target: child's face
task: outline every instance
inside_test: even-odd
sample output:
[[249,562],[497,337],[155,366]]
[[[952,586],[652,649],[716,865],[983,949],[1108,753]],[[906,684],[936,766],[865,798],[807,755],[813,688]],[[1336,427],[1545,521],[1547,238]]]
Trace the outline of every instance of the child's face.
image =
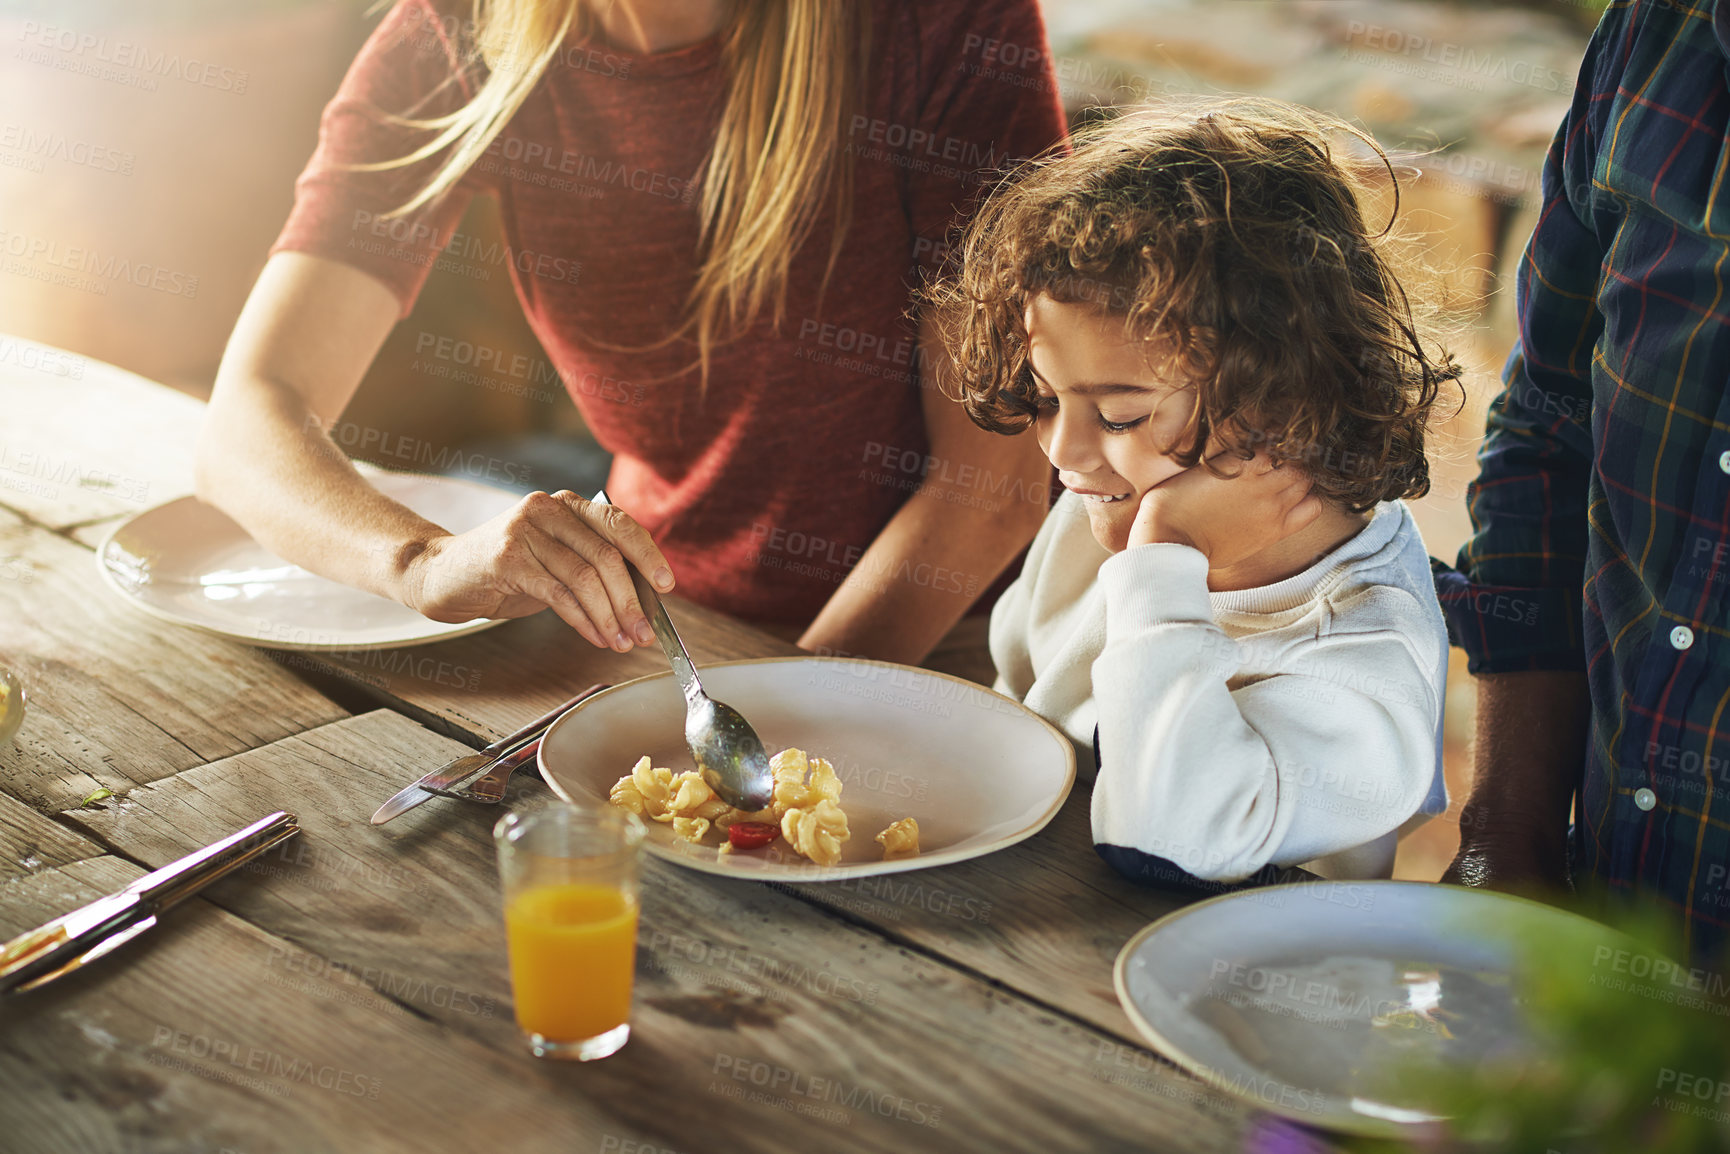
[[1030,300],[1026,314],[1030,362],[1041,399],[1041,410],[1035,424],[1037,439],[1066,487],[1082,496],[1096,540],[1113,553],[1124,550],[1144,493],[1184,469],[1167,454],[1187,424],[1195,404],[1195,390],[1160,374],[1149,362],[1142,342],[1125,339],[1122,318],[1083,305],[1061,303],[1042,293]]

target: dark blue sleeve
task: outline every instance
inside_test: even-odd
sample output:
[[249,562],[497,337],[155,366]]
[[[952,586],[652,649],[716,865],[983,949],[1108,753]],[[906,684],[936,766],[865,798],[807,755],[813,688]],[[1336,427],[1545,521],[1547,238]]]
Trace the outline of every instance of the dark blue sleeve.
[[1270,863],[1246,878],[1230,882],[1203,879],[1189,873],[1170,860],[1129,847],[1096,843],[1095,850],[1117,872],[1137,884],[1174,891],[1182,894],[1205,897],[1277,884],[1323,880],[1320,876],[1297,867],[1278,867]]

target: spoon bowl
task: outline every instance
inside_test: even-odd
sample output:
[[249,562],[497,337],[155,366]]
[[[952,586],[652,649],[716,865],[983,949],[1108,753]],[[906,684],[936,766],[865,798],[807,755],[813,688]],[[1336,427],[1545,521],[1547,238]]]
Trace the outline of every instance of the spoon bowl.
[[704,780],[730,805],[747,812],[754,812],[768,807],[772,799],[773,780],[767,753],[754,729],[736,709],[705,694],[695,703],[688,702],[686,740]]

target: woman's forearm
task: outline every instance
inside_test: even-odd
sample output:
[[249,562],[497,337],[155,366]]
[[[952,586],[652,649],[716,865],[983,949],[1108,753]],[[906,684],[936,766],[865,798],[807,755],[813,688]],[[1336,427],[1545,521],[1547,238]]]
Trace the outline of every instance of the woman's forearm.
[[380,493],[361,475],[298,394],[288,388],[255,378],[230,381],[212,404],[200,434],[195,474],[198,497],[231,516],[268,550],[319,575],[393,599],[401,599],[400,578],[415,554],[443,529]]
[[591,502],[569,492],[530,494],[482,524],[453,534],[379,493],[357,472],[295,390],[231,376],[220,387],[200,439],[196,484],[202,497],[226,511],[274,553],[323,576],[400,601],[436,621],[449,622],[526,616],[549,608],[593,645],[623,652],[655,640],[625,566],[628,560],[664,591],[674,588],[670,566],[647,532],[621,509]]
[[357,471],[326,431],[347,405],[396,319],[398,304],[389,290],[370,276],[335,261],[289,252],[272,255],[244,306],[221,363],[197,447],[195,482],[198,496],[231,516],[267,549],[322,576],[401,600],[397,582],[407,558],[439,528],[376,491]]

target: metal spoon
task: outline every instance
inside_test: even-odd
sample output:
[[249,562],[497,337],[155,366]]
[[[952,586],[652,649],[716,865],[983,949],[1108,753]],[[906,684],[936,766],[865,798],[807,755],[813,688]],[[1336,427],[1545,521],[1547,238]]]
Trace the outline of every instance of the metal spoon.
[[[685,739],[705,782],[729,805],[751,813],[769,806],[772,796],[773,779],[767,755],[757,733],[737,710],[706,695],[683,642],[674,627],[655,588],[628,558],[625,562],[641,604],[683,690],[687,708]],[[596,493],[595,504],[612,504],[603,490]]]

